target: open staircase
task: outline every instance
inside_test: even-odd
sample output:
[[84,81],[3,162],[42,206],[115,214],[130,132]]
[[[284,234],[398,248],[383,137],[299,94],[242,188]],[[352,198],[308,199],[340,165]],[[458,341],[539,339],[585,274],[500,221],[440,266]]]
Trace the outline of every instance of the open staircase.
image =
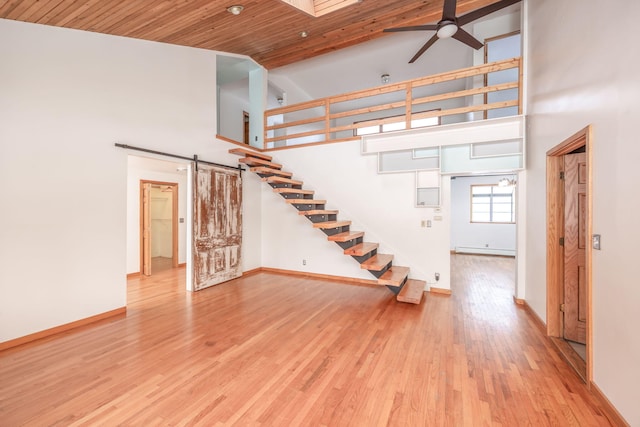
[[338,244],[346,255],[353,257],[360,264],[362,269],[366,269],[377,279],[377,283],[387,287],[395,294],[398,301],[407,303],[420,304],[422,299],[426,282],[408,278],[410,268],[392,265],[393,255],[378,253],[378,243],[364,242],[364,231],[350,231],[351,221],[343,220],[337,220],[338,210],[325,210],[326,200],[314,200],[314,191],[302,189],[303,182],[292,179],[292,173],[282,170],[282,165],[272,162],[272,157],[258,152],[241,148],[236,148],[228,151],[236,155],[243,156],[239,161],[249,166],[251,171],[259,175],[263,181],[267,183],[284,198],[285,202],[295,207],[300,215],[304,215],[312,223],[313,227],[322,230],[329,240]]

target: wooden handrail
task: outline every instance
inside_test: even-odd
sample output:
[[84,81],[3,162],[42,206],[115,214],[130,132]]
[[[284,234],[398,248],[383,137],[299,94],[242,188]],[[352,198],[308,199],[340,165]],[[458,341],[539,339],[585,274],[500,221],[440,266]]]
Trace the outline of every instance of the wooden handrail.
[[[418,119],[479,112],[508,107],[518,107],[518,114],[521,114],[522,74],[522,58],[512,58],[505,60],[433,75],[382,86],[314,100],[265,111],[265,124],[270,117],[282,115],[286,121],[265,126],[265,149],[269,150],[267,144],[308,137],[324,137],[324,141],[292,144],[295,146],[353,140],[358,137],[340,137],[336,133],[359,129],[363,127],[404,122],[408,130],[413,120]],[[444,82],[484,75],[514,68],[519,68],[517,81],[419,97],[415,97],[414,91],[419,88]],[[431,104],[444,101],[487,94],[516,88],[519,96],[514,100],[478,104],[459,107],[435,110]],[[404,112],[393,111],[392,116],[372,119],[365,117],[348,124],[335,124],[336,120],[403,108]],[[341,103],[365,99],[370,97],[372,105],[341,111],[331,111],[332,107],[339,109]],[[317,129],[299,129],[293,133],[269,136],[270,132],[283,129],[289,129],[318,123]],[[398,100],[376,102],[372,97],[397,93]],[[287,122],[285,115],[292,113],[306,114],[306,117]],[[429,109],[425,111],[415,111],[421,106]]]

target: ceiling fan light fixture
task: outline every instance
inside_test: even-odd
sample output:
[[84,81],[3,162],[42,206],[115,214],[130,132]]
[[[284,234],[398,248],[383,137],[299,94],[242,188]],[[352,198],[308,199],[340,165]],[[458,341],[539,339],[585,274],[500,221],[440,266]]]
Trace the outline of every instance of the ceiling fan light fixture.
[[516,181],[515,178],[513,178],[511,179],[506,177],[499,180],[498,185],[500,187],[513,187],[516,185]]
[[244,9],[245,8],[241,5],[234,5],[229,7],[228,6],[227,11],[230,13],[234,15],[239,15]]
[[449,38],[453,36],[458,30],[458,27],[456,23],[449,21],[450,22],[445,22],[438,28],[437,33],[438,38],[442,39],[445,38]]

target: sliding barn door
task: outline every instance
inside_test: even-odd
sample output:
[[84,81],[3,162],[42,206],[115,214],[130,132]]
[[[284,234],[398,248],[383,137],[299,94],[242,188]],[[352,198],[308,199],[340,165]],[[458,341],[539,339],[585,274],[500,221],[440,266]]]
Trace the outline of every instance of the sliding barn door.
[[195,291],[241,276],[242,207],[242,189],[240,171],[228,170],[198,165],[198,171],[194,173],[193,198],[193,234],[193,283]]

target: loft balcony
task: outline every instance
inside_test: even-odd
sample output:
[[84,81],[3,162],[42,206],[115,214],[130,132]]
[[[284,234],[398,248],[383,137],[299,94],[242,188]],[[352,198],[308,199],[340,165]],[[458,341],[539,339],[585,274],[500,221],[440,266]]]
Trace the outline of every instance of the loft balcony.
[[521,115],[522,109],[522,58],[509,59],[372,88],[281,107],[265,111],[264,150],[277,150],[304,146],[357,140],[364,136],[392,131],[415,129],[423,127],[472,122],[496,118]]

